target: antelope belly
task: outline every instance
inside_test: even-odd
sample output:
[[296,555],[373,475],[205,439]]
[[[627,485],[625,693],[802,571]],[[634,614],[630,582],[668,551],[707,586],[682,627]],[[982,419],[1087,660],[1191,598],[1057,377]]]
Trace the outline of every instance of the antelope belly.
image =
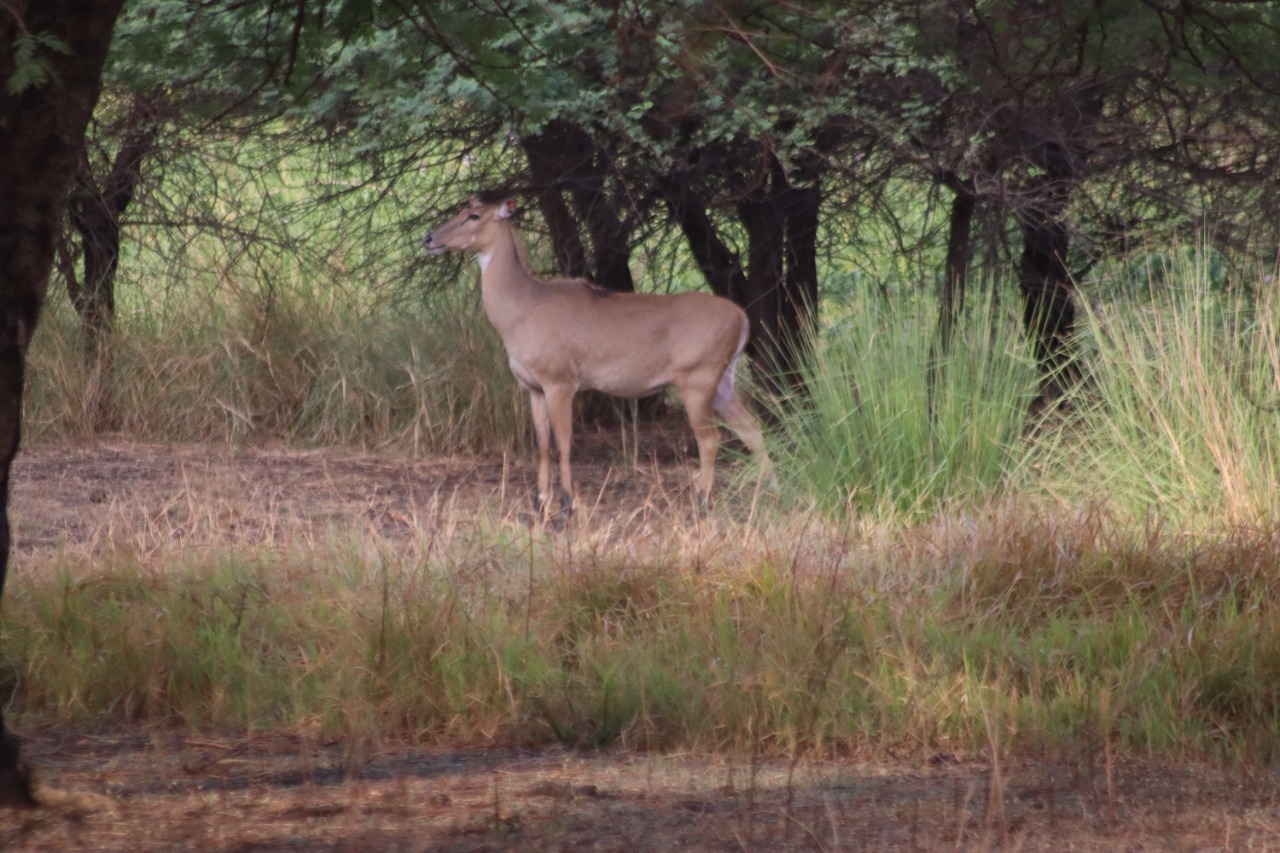
[[626,398],[640,398],[657,394],[671,383],[667,377],[646,377],[628,376],[623,373],[605,370],[593,375],[590,380],[582,383],[582,387],[600,391],[611,396]]

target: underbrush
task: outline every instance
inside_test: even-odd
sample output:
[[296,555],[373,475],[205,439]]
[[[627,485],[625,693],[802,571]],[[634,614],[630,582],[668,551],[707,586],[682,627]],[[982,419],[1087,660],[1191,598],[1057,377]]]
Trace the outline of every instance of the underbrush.
[[1045,432],[1027,451],[1028,481],[1065,504],[1078,504],[1104,495],[1136,525],[1152,517],[1193,529],[1269,523],[1280,516],[1280,323],[1280,300],[1270,277],[1257,276],[1258,287],[1215,288],[1206,255],[1193,253],[1175,258],[1171,279],[1157,284],[1154,274],[1145,297],[1086,307],[1080,329],[1088,376],[1073,400],[1072,416],[1058,430]]
[[1071,513],[1003,504],[910,527],[789,521],[746,527],[722,520],[633,541],[606,527],[553,537],[494,520],[424,532],[418,546],[393,548],[355,535],[304,548],[256,552],[61,555],[13,577],[3,619],[3,664],[19,726],[53,719],[92,725],[116,720],[200,728],[297,731],[338,738],[404,738],[421,741],[719,750],[754,754],[997,755],[1047,756],[1092,764],[1126,754],[1207,758],[1246,764],[1280,759],[1280,578],[1280,527],[1241,528],[1195,537],[1157,526],[1138,531],[1116,524],[1103,508]]
[[385,306],[368,311],[309,297],[279,299],[266,306],[244,303],[229,312],[191,309],[185,317],[170,317],[162,324],[136,322],[123,325],[110,340],[110,360],[85,368],[79,327],[68,305],[55,303],[45,315],[32,344],[24,419],[25,434],[30,442],[83,440],[105,430],[148,441],[279,441],[316,446],[394,447],[417,453],[499,452],[513,448],[527,431],[526,397],[506,370],[501,344],[469,293],[439,293],[415,310]]

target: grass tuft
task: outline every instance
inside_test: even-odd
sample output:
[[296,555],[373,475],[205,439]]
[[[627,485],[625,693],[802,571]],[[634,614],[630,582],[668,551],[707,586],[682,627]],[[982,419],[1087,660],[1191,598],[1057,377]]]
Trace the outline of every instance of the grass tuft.
[[922,517],[952,503],[980,502],[1004,486],[1022,430],[1027,406],[1035,391],[1035,376],[1013,318],[968,314],[954,333],[950,350],[944,352],[935,330],[936,306],[913,299],[901,305],[874,301],[827,331],[811,347],[802,372],[803,390],[777,407],[776,416],[781,425],[776,450],[784,480],[805,499],[812,495],[827,512],[873,513],[886,517]]

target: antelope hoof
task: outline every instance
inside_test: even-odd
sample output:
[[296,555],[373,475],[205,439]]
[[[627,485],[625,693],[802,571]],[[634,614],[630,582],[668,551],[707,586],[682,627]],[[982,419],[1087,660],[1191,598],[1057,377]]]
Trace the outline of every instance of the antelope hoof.
[[535,517],[543,519],[558,533],[563,530],[572,514],[572,498],[565,490],[558,490],[558,512],[552,513],[549,508],[550,501],[539,495],[535,498]]

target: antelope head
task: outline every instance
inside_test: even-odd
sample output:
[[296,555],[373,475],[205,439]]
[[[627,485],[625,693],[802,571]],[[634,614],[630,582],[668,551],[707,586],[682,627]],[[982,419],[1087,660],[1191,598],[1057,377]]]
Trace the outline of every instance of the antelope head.
[[515,201],[509,200],[497,205],[486,205],[474,196],[465,207],[454,218],[427,234],[423,241],[424,248],[431,253],[454,252],[472,250],[483,254],[491,241],[490,227],[493,222],[509,218],[517,209]]

